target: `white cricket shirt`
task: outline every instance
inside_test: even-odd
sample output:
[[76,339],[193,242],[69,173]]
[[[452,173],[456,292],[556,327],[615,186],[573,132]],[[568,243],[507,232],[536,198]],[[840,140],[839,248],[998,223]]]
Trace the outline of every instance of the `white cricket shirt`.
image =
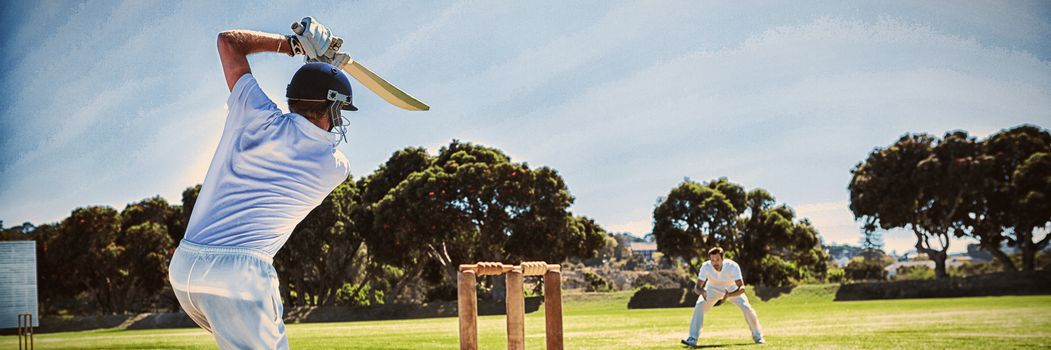
[[721,271],[716,271],[710,260],[705,262],[700,269],[698,276],[698,280],[707,280],[707,286],[725,287],[736,286],[735,281],[739,279],[743,280],[740,266],[735,262],[729,259],[724,259],[722,263],[722,267]]
[[296,225],[334,189],[349,176],[349,161],[332,143],[330,133],[319,128],[302,116],[294,113],[284,114],[262,91],[251,73],[241,77],[235,85],[227,102],[228,114],[221,139],[211,162],[188,224],[185,239],[198,244],[255,248],[274,256],[287,240]]

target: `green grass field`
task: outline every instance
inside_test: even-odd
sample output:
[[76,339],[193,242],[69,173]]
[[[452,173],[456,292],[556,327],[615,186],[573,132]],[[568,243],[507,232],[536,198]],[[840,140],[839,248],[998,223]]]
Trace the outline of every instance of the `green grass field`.
[[[804,286],[764,303],[751,294],[751,300],[765,329],[767,345],[754,345],[739,309],[730,304],[717,307],[707,319],[701,343],[707,347],[769,349],[827,349],[850,348],[872,349],[1051,348],[1051,296],[1024,296],[831,302],[835,286]],[[677,340],[685,336],[692,308],[626,310],[630,292],[605,294],[570,294],[564,299],[566,349],[682,349]],[[291,347],[295,349],[457,349],[457,318],[395,321],[294,324],[287,327]],[[211,337],[202,330],[190,328],[140,331],[102,330],[38,335],[35,339],[38,349],[217,349]],[[479,334],[482,349],[506,349],[503,316],[480,317]],[[527,316],[527,348],[543,349],[543,315],[541,311]],[[0,337],[0,348],[17,348],[15,336]]]

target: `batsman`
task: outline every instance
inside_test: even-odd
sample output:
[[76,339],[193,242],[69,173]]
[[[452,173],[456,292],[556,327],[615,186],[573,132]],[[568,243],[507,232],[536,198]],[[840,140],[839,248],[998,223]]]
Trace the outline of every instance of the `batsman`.
[[[341,111],[355,111],[349,79],[337,66],[342,62],[334,62],[342,39],[333,36],[325,26],[308,17],[298,23],[303,29],[300,34],[286,36],[245,30],[224,31],[218,35],[218,52],[230,94],[227,101],[228,112],[222,134],[191,215],[185,236],[173,256],[169,269],[169,279],[182,309],[201,327],[210,332],[221,349],[287,349],[288,343],[282,318],[283,309],[272,259],[289,238],[296,225],[334,189],[349,176],[349,160],[335,147],[346,138],[346,121]],[[308,62],[295,73],[287,87],[286,96],[290,113],[283,113],[261,89],[251,70],[246,55],[266,52],[306,56]]]

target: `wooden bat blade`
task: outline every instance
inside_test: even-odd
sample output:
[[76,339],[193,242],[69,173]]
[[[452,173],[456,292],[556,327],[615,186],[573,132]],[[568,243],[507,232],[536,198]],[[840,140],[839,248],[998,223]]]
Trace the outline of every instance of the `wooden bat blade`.
[[395,106],[406,110],[415,111],[426,111],[431,108],[427,105],[393,85],[363,66],[355,60],[351,59],[341,68],[367,88],[389,103]]

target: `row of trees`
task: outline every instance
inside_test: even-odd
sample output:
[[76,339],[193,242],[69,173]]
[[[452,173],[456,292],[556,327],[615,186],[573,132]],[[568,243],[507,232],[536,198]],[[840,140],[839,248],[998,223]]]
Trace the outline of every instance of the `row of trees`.
[[[284,301],[290,305],[363,304],[453,297],[455,292],[455,266],[464,262],[585,259],[625,254],[615,248],[625,237],[608,236],[594,220],[569,212],[573,199],[560,175],[553,169],[514,162],[498,149],[454,141],[432,156],[422,148],[403,148],[367,177],[347,179],[296,227],[292,238],[275,258]],[[973,236],[1009,270],[1019,269],[1000,247],[1013,246],[1022,250],[1022,270],[1033,270],[1035,253],[1048,245],[1049,236],[1038,239],[1037,232],[1051,221],[1051,135],[1046,130],[1026,125],[1001,132],[979,141],[963,132],[953,132],[940,139],[923,134],[904,136],[888,148],[876,149],[852,171],[850,208],[868,230],[906,228],[916,233],[918,250],[935,260],[937,276],[945,276],[945,258],[950,236]],[[186,188],[178,206],[156,197],[129,204],[121,211],[102,206],[79,208],[58,223],[0,228],[0,239],[32,239],[38,241],[38,273],[44,310],[123,312],[175,305],[167,283],[167,263],[183,234],[201,186]],[[780,285],[805,278],[824,278],[829,258],[814,227],[764,189],[749,190],[722,178],[702,183],[686,180],[660,199],[654,211],[653,236],[664,255],[683,259],[695,274],[710,247],[721,246],[741,265],[750,284]]]
[[[75,209],[68,217],[57,223],[34,226],[28,223],[0,230],[0,239],[7,240],[31,239],[36,241],[37,251],[39,297],[44,312],[56,312],[61,309],[76,312],[102,311],[107,313],[147,309],[159,304],[174,305],[173,296],[170,292],[162,297],[160,291],[167,286],[167,266],[175,244],[182,236],[189,213],[180,206],[169,205],[163,198],[153,197],[129,204],[120,213],[111,207],[95,206]],[[196,198],[195,187],[187,190]]]
[[[275,258],[284,301],[290,305],[363,304],[455,296],[455,265],[485,260],[506,261],[540,260],[561,261],[571,257],[591,258],[604,243],[605,231],[591,219],[569,212],[573,199],[560,175],[553,169],[514,162],[498,149],[454,141],[433,156],[421,148],[407,148],[397,152],[373,174],[359,179],[348,178],[295,228],[292,237]],[[80,207],[59,223],[36,226],[28,224],[0,230],[1,239],[32,239],[37,241],[40,296],[44,312],[131,312],[158,307],[176,307],[167,280],[167,261],[184,234],[200,185],[184,190],[182,205],[171,205],[158,196],[129,204],[122,212],[106,206]]]
[[292,237],[274,260],[285,283],[285,299],[295,304],[331,304],[342,296],[355,300],[394,302],[400,297],[451,298],[455,296],[455,274],[458,264],[479,261],[524,261],[529,260],[562,261],[570,257],[591,258],[604,243],[605,231],[590,218],[574,215],[568,210],[573,200],[562,178],[555,170],[545,167],[532,169],[525,163],[516,163],[498,149],[454,141],[433,157],[422,148],[408,148],[398,151],[372,174],[356,181],[349,179],[341,185],[297,227]]
[[785,204],[778,205],[773,195],[762,189],[747,191],[742,186],[721,178],[703,183],[687,180],[671,190],[667,196],[660,199],[653,213],[654,223],[653,233],[660,251],[668,256],[681,258],[688,263],[692,274],[696,274],[707,257],[707,249],[717,246],[722,247],[730,258],[739,263],[747,283],[778,286],[810,277],[824,279],[830,257],[822,246],[819,234],[807,219],[798,220],[793,210]]
[[[1017,248],[1022,254],[1021,270],[1034,271],[1036,254],[1047,246],[1051,236],[1045,233],[1051,221],[1051,133],[1036,126],[1024,125],[1004,130],[979,141],[964,131],[951,131],[940,139],[927,134],[907,134],[888,147],[875,149],[852,170],[853,177],[850,183],[850,208],[858,220],[863,220],[866,231],[873,232],[879,229],[909,229],[915,234],[917,251],[927,255],[936,263],[935,274],[938,278],[947,277],[946,260],[952,237],[971,237],[978,240],[982,249],[989,252],[1010,272],[1020,269],[1003,250],[1004,246]],[[1044,236],[1039,238],[1039,230],[1044,230]]]

